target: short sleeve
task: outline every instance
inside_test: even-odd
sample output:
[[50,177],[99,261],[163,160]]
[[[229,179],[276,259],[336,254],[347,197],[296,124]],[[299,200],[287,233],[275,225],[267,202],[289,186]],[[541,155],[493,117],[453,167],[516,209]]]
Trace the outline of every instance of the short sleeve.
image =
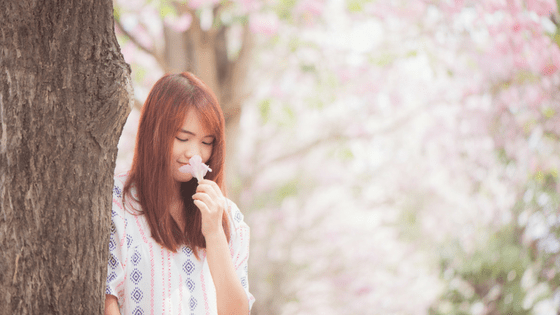
[[231,229],[230,234],[230,251],[235,270],[247,295],[250,311],[255,300],[254,296],[249,292],[248,269],[249,248],[250,234],[250,228],[244,221],[244,217],[236,204],[229,200],[228,201],[229,205],[230,225]]
[[126,232],[126,226],[127,222],[125,216],[125,211],[123,205],[123,188],[124,184],[121,178],[115,176],[115,182],[113,190],[113,198],[111,216],[111,232],[109,242],[109,255],[106,284],[106,294],[115,295],[118,299],[119,305],[123,305],[124,291],[125,270],[128,244],[132,243],[130,237]]

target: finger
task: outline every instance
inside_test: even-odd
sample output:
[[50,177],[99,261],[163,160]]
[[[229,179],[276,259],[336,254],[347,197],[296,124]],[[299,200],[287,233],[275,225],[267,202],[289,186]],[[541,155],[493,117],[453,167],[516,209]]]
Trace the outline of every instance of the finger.
[[201,212],[209,213],[209,209],[207,205],[203,202],[199,200],[193,200],[194,204],[198,207]]
[[205,193],[210,195],[215,198],[219,196],[215,190],[213,189],[211,185],[207,184],[199,184],[196,190],[197,193]]
[[201,192],[202,193],[197,193],[193,195],[194,202],[195,201],[200,201],[206,204],[206,205],[210,205],[214,204],[214,202],[213,198],[209,195]]
[[211,185],[206,183],[200,183],[197,187],[196,191],[199,192],[211,193],[215,193],[215,191]]
[[199,184],[199,188],[201,184],[202,185],[205,185],[204,187],[208,187],[206,185],[207,185],[211,187],[216,193],[219,196],[223,196],[223,194],[219,186],[214,181],[208,180],[202,180]]
[[221,191],[217,191],[210,185],[203,184],[198,190],[197,188],[197,193],[202,193],[206,194],[213,200],[217,203],[222,203],[225,201],[225,197],[221,193]]

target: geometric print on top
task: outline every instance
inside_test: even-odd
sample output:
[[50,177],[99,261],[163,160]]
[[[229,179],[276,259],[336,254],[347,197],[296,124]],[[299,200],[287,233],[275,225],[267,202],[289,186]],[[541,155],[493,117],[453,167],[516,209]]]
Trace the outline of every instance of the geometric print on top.
[[[125,315],[132,314],[217,314],[217,307],[215,289],[206,259],[206,255],[203,249],[199,254],[200,260],[197,259],[190,248],[183,246],[175,253],[167,250],[152,239],[150,231],[146,221],[142,215],[137,215],[138,205],[127,196],[126,200],[129,204],[125,207],[122,202],[122,189],[127,178],[125,174],[116,176],[113,192],[112,223],[108,247],[110,252],[106,285],[106,294],[117,296],[121,313]],[[246,292],[250,309],[254,302],[254,296],[250,293],[247,278],[249,247],[249,228],[243,220],[243,215],[234,203],[228,200],[230,220],[230,251],[235,270]],[[133,188],[132,195],[136,195]]]

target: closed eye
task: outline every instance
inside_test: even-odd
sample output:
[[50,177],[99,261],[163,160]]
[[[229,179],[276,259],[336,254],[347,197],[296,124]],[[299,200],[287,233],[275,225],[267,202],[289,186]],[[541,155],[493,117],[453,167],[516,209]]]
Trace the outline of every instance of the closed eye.
[[182,139],[178,137],[176,137],[176,139],[182,142],[184,142],[188,141],[188,137],[187,139]]

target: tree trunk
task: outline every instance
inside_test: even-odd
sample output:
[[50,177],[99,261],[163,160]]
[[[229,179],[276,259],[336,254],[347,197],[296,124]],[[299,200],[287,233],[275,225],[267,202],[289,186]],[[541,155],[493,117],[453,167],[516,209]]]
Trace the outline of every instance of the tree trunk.
[[2,0],[0,9],[0,141],[0,314],[102,314],[106,274],[112,186],[118,139],[130,108],[131,92],[130,69],[123,59],[114,33],[112,0]]

